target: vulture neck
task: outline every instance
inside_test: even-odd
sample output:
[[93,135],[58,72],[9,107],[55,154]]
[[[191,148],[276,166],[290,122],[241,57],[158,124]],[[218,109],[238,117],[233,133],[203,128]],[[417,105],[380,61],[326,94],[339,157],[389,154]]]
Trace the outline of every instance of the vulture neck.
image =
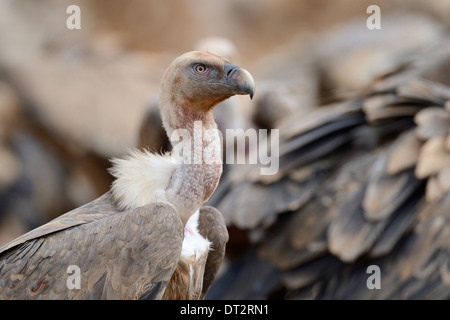
[[213,117],[213,107],[206,109],[196,108],[191,105],[173,103],[167,106],[162,98],[160,105],[163,123],[173,147],[171,156],[176,158],[177,166],[171,177],[166,193],[167,200],[174,205],[184,224],[207,201],[214,191],[222,173],[222,145],[218,129]]

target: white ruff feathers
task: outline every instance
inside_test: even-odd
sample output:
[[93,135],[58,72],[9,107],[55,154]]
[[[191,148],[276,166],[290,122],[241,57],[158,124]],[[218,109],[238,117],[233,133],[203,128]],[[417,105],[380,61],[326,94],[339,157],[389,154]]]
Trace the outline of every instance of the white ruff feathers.
[[116,178],[112,185],[112,193],[121,210],[126,210],[135,208],[149,204],[153,202],[167,202],[164,196],[172,174],[176,168],[176,162],[168,155],[161,155],[152,153],[147,150],[142,151],[138,150],[132,150],[129,155],[124,158],[116,158],[112,160],[113,166],[109,172]]
[[[160,155],[151,153],[145,149],[145,151],[133,150],[126,158],[116,158],[112,160],[113,166],[110,170],[111,174],[117,179],[113,182],[112,189],[113,195],[121,209],[124,210],[135,208],[155,202],[164,202],[168,203],[165,197],[165,190],[168,186],[172,174],[176,168],[176,162],[168,155]],[[197,210],[189,219],[186,224],[184,239],[182,246],[182,257],[187,258],[191,257],[198,258],[210,250],[211,243],[199,233],[198,228],[199,211]]]

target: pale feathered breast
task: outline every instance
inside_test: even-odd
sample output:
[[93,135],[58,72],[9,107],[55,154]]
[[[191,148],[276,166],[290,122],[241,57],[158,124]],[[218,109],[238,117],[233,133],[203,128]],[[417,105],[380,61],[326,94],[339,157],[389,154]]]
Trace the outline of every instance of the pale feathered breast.
[[154,202],[168,202],[165,198],[165,191],[169,184],[171,176],[176,168],[176,162],[169,154],[161,155],[149,152],[148,150],[133,150],[125,158],[115,158],[111,160],[113,167],[108,171],[116,178],[112,185],[112,189],[113,196],[121,210],[126,210],[139,207]]
[[206,254],[211,249],[211,242],[205,238],[200,234],[198,229],[199,219],[199,209],[190,218],[186,224],[185,229],[185,234],[181,254],[183,258],[190,259],[188,258],[198,259],[202,255]]

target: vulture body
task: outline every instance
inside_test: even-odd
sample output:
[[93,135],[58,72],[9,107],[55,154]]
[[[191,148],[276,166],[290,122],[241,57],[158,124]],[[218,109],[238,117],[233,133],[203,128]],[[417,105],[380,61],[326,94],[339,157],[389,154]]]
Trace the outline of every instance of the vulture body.
[[[95,200],[21,236],[0,248],[0,299],[202,299],[211,285],[222,261],[229,236],[221,213],[212,207],[201,207],[214,191],[222,172],[220,146],[212,109],[220,102],[236,94],[248,94],[252,97],[254,90],[254,83],[250,74],[245,70],[233,65],[227,60],[212,53],[193,51],[176,58],[168,68],[161,82],[160,108],[164,127],[171,141],[178,149],[178,153],[159,155],[144,151],[135,151],[123,159],[114,159],[111,172],[116,178],[110,191]],[[71,286],[72,273],[78,269],[79,286]],[[189,139],[180,138],[176,130],[189,134]]]
[[[261,177],[258,165],[233,166],[208,203],[222,211],[228,226],[246,236],[246,241],[240,242],[241,254],[230,263],[226,272],[216,281],[207,298],[216,299],[261,299],[265,298],[304,299],[450,299],[450,47],[447,40],[409,64],[373,81],[370,86],[352,96],[321,107],[307,114],[292,115],[280,122],[279,160],[280,168],[277,174]],[[379,290],[367,284],[373,280],[373,266],[379,267]]]

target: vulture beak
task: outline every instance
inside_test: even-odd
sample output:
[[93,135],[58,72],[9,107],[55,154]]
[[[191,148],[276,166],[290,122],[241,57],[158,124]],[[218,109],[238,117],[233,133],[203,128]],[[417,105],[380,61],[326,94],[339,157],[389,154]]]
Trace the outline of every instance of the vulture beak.
[[252,100],[254,94],[255,88],[255,84],[253,78],[250,73],[246,70],[232,64],[226,63],[224,65],[224,69],[226,76],[226,85],[231,86],[235,90],[235,94],[246,95],[244,94],[249,94]]

